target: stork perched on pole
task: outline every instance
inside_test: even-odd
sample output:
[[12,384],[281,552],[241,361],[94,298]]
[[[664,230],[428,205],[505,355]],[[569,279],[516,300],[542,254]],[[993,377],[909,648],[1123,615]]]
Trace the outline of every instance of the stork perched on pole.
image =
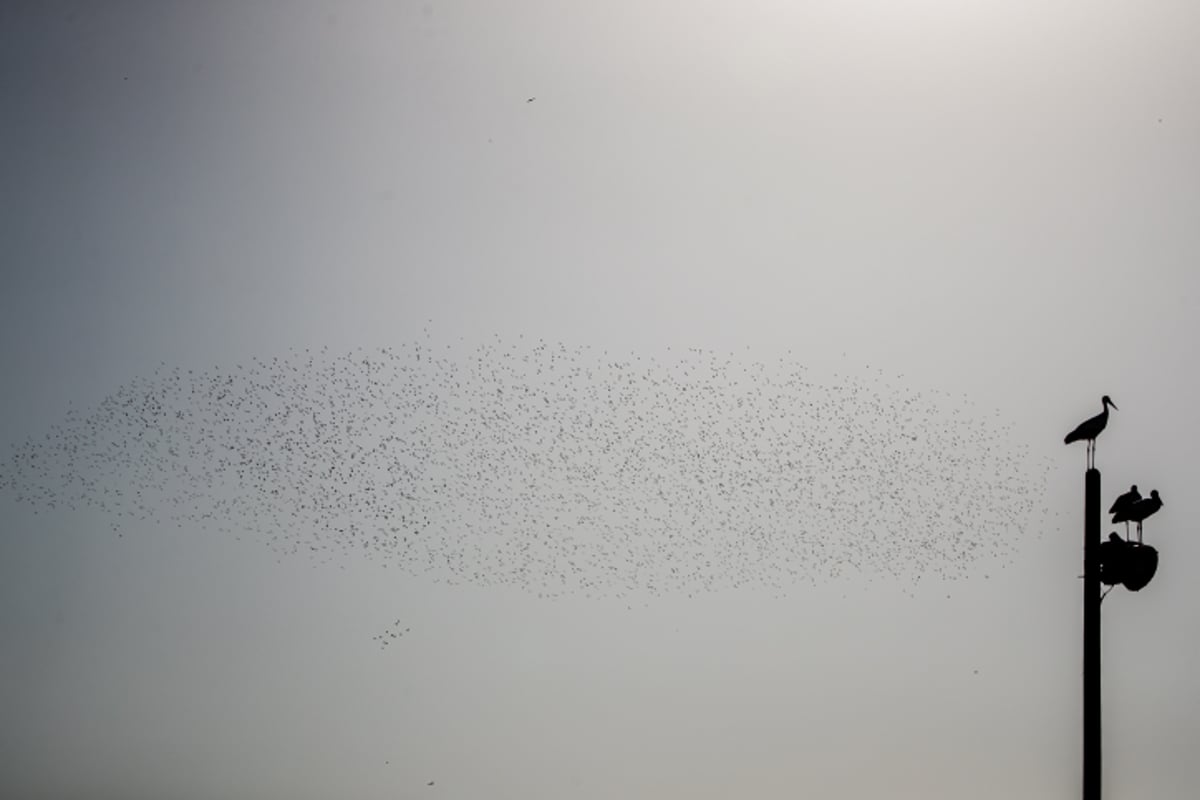
[[1108,407],[1119,410],[1106,394],[1102,399],[1103,412],[1078,425],[1074,430],[1065,437],[1064,443],[1069,444],[1073,442],[1083,440],[1087,442],[1087,469],[1094,468],[1095,441],[1099,434],[1105,429],[1108,419]]
[[1149,498],[1138,500],[1120,513],[1114,515],[1113,522],[1135,522],[1137,526],[1137,535],[1138,543],[1142,543],[1142,524],[1144,520],[1155,513],[1164,505],[1157,490],[1152,490]]
[[[1108,512],[1113,515],[1114,523],[1117,516],[1122,514],[1136,503],[1142,499],[1142,497],[1136,485],[1132,485],[1129,491],[1117,497]],[[1125,520],[1126,532],[1126,541],[1128,541],[1129,535],[1129,519]]]

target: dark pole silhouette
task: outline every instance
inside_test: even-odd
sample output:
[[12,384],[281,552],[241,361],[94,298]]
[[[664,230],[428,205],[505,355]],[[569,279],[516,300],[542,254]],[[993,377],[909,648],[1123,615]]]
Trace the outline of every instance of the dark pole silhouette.
[[1087,468],[1085,474],[1084,585],[1083,685],[1083,731],[1082,786],[1083,800],[1101,800],[1101,704],[1100,661],[1101,644],[1100,605],[1102,599],[1100,566],[1101,558],[1101,475],[1094,465],[1095,441],[1107,425],[1110,406],[1117,408],[1106,394],[1102,399],[1102,412],[1080,424],[1063,439],[1065,444],[1082,440],[1087,442]]
[[1084,587],[1083,695],[1083,800],[1100,800],[1101,796],[1101,583],[1100,567],[1101,547],[1101,473],[1093,466],[1085,472]]

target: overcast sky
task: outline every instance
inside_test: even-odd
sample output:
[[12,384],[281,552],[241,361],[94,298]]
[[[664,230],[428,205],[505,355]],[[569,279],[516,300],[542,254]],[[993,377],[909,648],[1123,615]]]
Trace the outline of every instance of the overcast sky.
[[[53,798],[860,798],[1060,798],[1079,791],[1083,445],[1061,441],[1108,393],[1119,406],[1098,444],[1106,504],[1133,482],[1167,501],[1145,532],[1163,556],[1157,579],[1138,595],[1117,588],[1104,603],[1106,797],[1191,798],[1196,794],[1200,635],[1187,565],[1200,557],[1190,526],[1200,301],[1200,9],[1192,2],[894,2],[509,2],[5,3],[0,8],[0,795]],[[185,402],[163,388],[175,369],[223,382],[257,358],[319,394],[334,380],[298,355],[400,352],[413,387],[429,368],[461,376],[453,402],[410,430],[444,439],[484,412],[509,419],[527,412],[472,365],[544,357],[541,339],[584,366],[551,401],[585,406],[641,360],[663,393],[597,408],[596,425],[635,414],[648,438],[615,440],[661,466],[700,440],[714,453],[739,453],[734,413],[690,417],[699,390],[711,409],[743,408],[734,389],[693,367],[718,352],[751,393],[806,368],[809,378],[746,414],[836,407],[855,447],[895,433],[873,410],[909,399],[925,410],[910,446],[866,452],[893,465],[924,463],[942,429],[970,438],[936,488],[912,472],[855,484],[884,511],[788,493],[752,532],[770,563],[795,552],[785,522],[873,561],[861,570],[805,561],[795,581],[750,577],[698,591],[645,582],[679,557],[664,531],[726,547],[704,519],[673,528],[625,520],[623,531],[654,554],[624,589],[539,594],[544,585],[500,580],[495,561],[469,580],[354,551],[314,557],[311,525],[256,516],[254,502],[304,503],[304,489],[284,482],[244,484],[239,516],[210,491],[181,514],[138,496],[143,515],[108,514],[103,490],[149,493],[155,474],[127,470],[155,448],[136,426],[104,422],[105,398],[168,397],[182,416],[226,413],[221,399]],[[402,495],[445,543],[518,542],[551,511],[535,491],[498,523],[480,522],[480,495],[432,498],[435,480],[467,463],[462,453],[435,447],[411,462],[429,470]],[[780,464],[807,460],[813,482],[861,463],[811,447],[834,435],[828,415],[755,446]],[[98,438],[71,452],[64,435],[112,437],[124,460],[82,481],[67,469],[51,480],[18,455],[90,458]],[[909,535],[927,490],[980,525],[921,528],[950,549],[936,556]],[[618,516],[652,474],[593,481],[594,497]],[[200,457],[157,487],[167,505],[207,466]],[[264,424],[266,405],[229,410],[234,427]],[[582,447],[609,441],[569,423],[557,433]],[[332,423],[366,414],[349,387]],[[282,440],[256,442],[263,459],[282,458]],[[669,496],[684,480],[664,471],[652,479]],[[563,454],[561,471],[608,468]],[[693,439],[656,442],[677,420]],[[746,558],[736,518],[727,554]],[[715,495],[687,484],[701,510]],[[588,538],[567,524],[544,536]],[[385,648],[374,637],[409,629]],[[765,485],[749,472],[747,499]]]

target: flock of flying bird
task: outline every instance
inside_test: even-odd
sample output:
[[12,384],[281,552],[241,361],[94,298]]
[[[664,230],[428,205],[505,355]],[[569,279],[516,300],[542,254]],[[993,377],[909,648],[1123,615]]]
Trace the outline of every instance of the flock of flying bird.
[[388,646],[411,632],[411,627],[405,627],[401,629],[401,620],[397,619],[389,628],[385,628],[382,632],[372,637],[372,641],[378,642],[381,649],[387,649]]
[[[1114,524],[1125,522],[1127,542],[1129,537],[1129,522],[1137,523],[1137,543],[1142,545],[1142,522],[1157,511],[1164,505],[1157,490],[1152,490],[1149,498],[1143,498],[1136,485],[1132,485],[1129,491],[1118,496],[1109,510]],[[1102,399],[1102,412],[1078,425],[1074,430],[1065,437],[1064,444],[1070,444],[1077,441],[1085,441],[1087,445],[1087,468],[1094,468],[1095,442],[1107,425],[1110,407],[1119,410],[1106,394]]]
[[952,580],[1008,559],[1026,531],[1042,528],[1049,459],[1037,463],[997,414],[978,414],[967,399],[911,388],[869,375],[820,381],[786,357],[761,362],[711,351],[620,354],[541,340],[504,342],[498,338],[471,349],[422,342],[335,355],[315,349],[208,371],[166,367],[126,384],[87,412],[70,411],[62,423],[15,446],[0,481],[18,500],[45,508],[104,511],[117,531],[126,522],[185,525],[257,538],[281,554],[303,554],[324,562],[354,557],[441,582],[515,586],[541,595],[636,596],[756,587],[776,591],[845,574],[916,581],[929,574]]

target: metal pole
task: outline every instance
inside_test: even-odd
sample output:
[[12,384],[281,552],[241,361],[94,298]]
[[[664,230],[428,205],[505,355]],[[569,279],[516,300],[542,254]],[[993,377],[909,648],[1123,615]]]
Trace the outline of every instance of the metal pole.
[[1083,800],[1101,800],[1101,592],[1099,562],[1101,539],[1101,474],[1094,467],[1087,470],[1085,477],[1084,609],[1083,674],[1083,773],[1082,780]]

